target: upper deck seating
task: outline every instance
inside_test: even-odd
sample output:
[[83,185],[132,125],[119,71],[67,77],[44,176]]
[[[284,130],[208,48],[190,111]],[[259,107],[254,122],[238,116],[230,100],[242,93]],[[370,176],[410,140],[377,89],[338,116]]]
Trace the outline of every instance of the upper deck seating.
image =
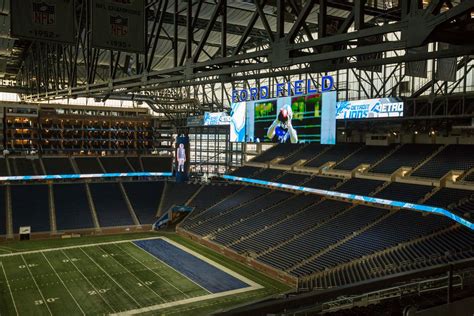
[[474,145],[448,145],[441,151],[432,158],[413,173],[412,176],[430,178],[440,178],[451,170],[461,170],[465,171],[474,167]]
[[44,166],[48,175],[73,174],[75,173],[68,157],[44,157],[42,158],[43,164]]
[[127,162],[124,157],[101,157],[99,158],[104,168],[107,173],[118,173],[133,172],[133,171]]
[[18,157],[16,158],[9,158],[9,161],[12,168],[11,169],[12,173],[16,176],[20,176],[37,175],[33,166],[33,159],[23,158]]
[[374,192],[377,188],[384,184],[384,181],[378,180],[367,179],[357,178],[351,178],[338,187],[336,191],[351,194],[356,194],[360,195],[367,196]]
[[93,174],[102,173],[104,172],[99,164],[98,159],[97,157],[76,157],[78,158],[74,158],[77,166],[81,174]]
[[300,185],[302,184],[311,178],[311,176],[309,175],[296,173],[288,172],[279,178],[278,177],[278,182],[281,183],[295,185]]
[[345,170],[352,170],[362,164],[368,164],[372,165],[379,160],[389,153],[390,151],[394,149],[395,145],[391,145],[387,146],[365,146],[360,150],[351,156],[347,159],[339,163],[333,167],[334,169]]
[[278,157],[287,157],[296,151],[302,148],[303,145],[299,144],[290,144],[284,143],[286,144],[278,144],[268,149],[259,155],[252,159],[253,162],[269,162],[274,159]]
[[426,195],[434,189],[434,187],[422,185],[393,182],[376,194],[375,197],[379,198],[392,200],[412,203],[416,203]]
[[338,184],[344,180],[340,178],[325,177],[321,176],[315,176],[312,178],[304,184],[304,187],[306,187],[325,190],[331,190]]
[[132,167],[133,167],[135,173],[136,172],[141,172],[143,171],[141,166],[140,163],[140,158],[136,156],[127,156],[126,158]]
[[347,143],[343,144],[332,145],[330,149],[310,160],[303,166],[310,167],[319,167],[330,161],[335,162],[336,164],[344,159],[362,146],[362,144],[356,143]]
[[172,157],[165,157],[152,156],[148,157],[141,157],[143,166],[145,172],[170,172],[172,169]]
[[402,166],[415,168],[422,162],[436,151],[441,145],[427,144],[404,144],[400,147],[393,153],[374,167],[370,169],[370,172],[377,173],[390,174],[394,172]]
[[256,167],[248,166],[243,166],[235,170],[231,173],[232,176],[236,176],[240,177],[251,178],[257,173],[263,170],[264,169]]
[[280,161],[279,160],[279,164],[286,165],[291,165],[299,161],[299,160],[303,160],[307,161],[311,159],[312,159],[318,155],[325,149],[329,146],[316,143],[310,143],[305,146],[300,150],[297,151],[293,154],[286,158]]

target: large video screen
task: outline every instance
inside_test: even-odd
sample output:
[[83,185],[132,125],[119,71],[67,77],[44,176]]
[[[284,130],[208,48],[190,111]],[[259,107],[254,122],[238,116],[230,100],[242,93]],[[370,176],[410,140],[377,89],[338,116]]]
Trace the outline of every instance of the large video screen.
[[322,93],[243,102],[232,103],[231,120],[231,132],[230,130],[231,141],[238,142],[250,142],[259,143],[263,142],[286,143],[299,143],[316,142],[326,144],[335,144],[335,125],[336,91]]
[[394,98],[381,98],[377,99],[359,100],[337,102],[336,119],[355,119],[376,118],[399,117],[403,117],[404,103],[400,99]]

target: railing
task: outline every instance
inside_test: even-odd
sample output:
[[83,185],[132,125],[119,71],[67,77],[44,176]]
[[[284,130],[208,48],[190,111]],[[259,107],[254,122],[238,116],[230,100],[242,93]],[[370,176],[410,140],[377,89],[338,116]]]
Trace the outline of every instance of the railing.
[[[376,291],[370,292],[355,296],[339,298],[339,299],[323,303],[322,306],[322,310],[326,312],[363,306],[367,306],[371,304],[376,304],[384,301],[411,295],[421,295],[421,293],[436,291],[443,289],[448,289],[450,280],[448,276],[435,278],[421,281],[388,288]],[[464,284],[462,275],[457,274],[452,276],[453,279],[451,285],[453,287],[462,288]]]

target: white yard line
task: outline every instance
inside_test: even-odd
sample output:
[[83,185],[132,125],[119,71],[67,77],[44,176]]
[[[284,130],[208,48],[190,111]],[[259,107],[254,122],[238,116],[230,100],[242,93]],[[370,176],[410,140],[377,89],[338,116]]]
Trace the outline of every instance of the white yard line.
[[132,243],[133,245],[142,251],[148,254],[149,255],[153,256],[156,260],[160,262],[169,268],[173,270],[187,279],[205,291],[210,294],[213,294],[208,290],[206,289],[202,286],[187,276],[177,270],[149,252],[142,248],[137,245],[138,244]]
[[29,268],[28,264],[25,259],[23,255],[21,255],[21,257],[25,265],[25,266],[33,280],[35,284],[35,285],[39,292],[42,298],[44,304],[47,308],[51,316],[52,315],[53,315],[51,310],[40,288],[30,269]]
[[81,248],[78,248],[100,269],[104,274],[105,274],[128,296],[133,300],[138,307],[142,307],[141,306],[136,299],[127,292],[116,280],[93,259]]
[[[68,249],[79,249],[101,269],[106,274],[129,296],[136,302],[127,292],[81,248],[113,244],[146,267],[146,265],[141,262],[130,254],[124,249],[117,245],[124,243],[130,243],[142,251],[150,255],[155,259],[189,280],[210,294],[196,297],[192,297],[178,301],[174,301],[136,309],[130,310],[123,312],[116,313],[110,304],[98,293],[99,295],[115,314],[111,315],[129,315],[142,313],[156,310],[171,307],[208,300],[255,290],[263,288],[261,285],[245,277],[198,253],[189,249],[184,246],[165,237],[159,236],[135,239],[96,243],[90,244],[71,246],[40,250],[29,251],[0,255],[0,258],[5,257],[34,253],[60,250],[70,260],[64,251]],[[147,240],[153,240],[155,239],[162,239],[176,247],[198,258],[249,285],[248,287],[213,294],[191,279],[167,264],[144,249],[135,244],[134,241]],[[72,260],[71,262],[76,269],[88,282],[92,286],[94,290],[98,291],[91,282],[78,268]],[[137,303],[138,307],[141,305]],[[152,272],[157,273],[150,269]]]
[[147,288],[155,294],[158,298],[164,302],[167,302],[167,300],[166,300],[154,290],[145,283],[146,280],[144,281],[139,278],[134,274],[126,267],[122,264],[113,256],[108,252],[105,250],[100,246],[98,246],[103,252],[111,257],[124,269],[137,280]]
[[47,252],[59,250],[78,249],[76,248],[93,247],[99,245],[116,244],[125,243],[142,240],[149,240],[162,238],[157,236],[158,237],[151,237],[135,239],[123,240],[118,241],[114,241],[95,243],[89,244],[70,246],[61,247],[45,249],[33,250],[29,251],[17,252],[9,254],[2,254],[1,253],[0,258],[18,255],[27,254],[32,254],[42,252]]
[[[124,249],[121,247],[120,247],[115,244],[114,246],[118,248],[122,251],[127,255],[132,258],[153,273],[177,290],[183,294],[184,296],[189,297],[189,295],[188,295],[175,286],[175,285],[167,280],[162,276],[155,271],[151,269],[146,265],[142,262],[136,258]],[[152,255],[153,259],[157,259],[154,255],[153,257]],[[146,254],[150,255],[149,253]]]
[[79,308],[83,315],[87,315],[86,314],[70,291],[69,289],[64,282],[53,266],[50,261],[45,255],[43,252],[41,253],[47,262],[58,278],[66,290],[74,301],[78,308]]
[[112,312],[115,312],[115,310],[110,304],[101,294],[99,291],[94,285],[82,272],[75,264],[65,252],[61,249],[61,251],[63,254],[69,261],[74,267],[82,276],[91,286],[93,289],[99,296],[105,302]]
[[245,288],[239,289],[223,292],[196,297],[194,297],[178,301],[170,302],[146,307],[138,309],[130,310],[124,312],[113,314],[111,315],[134,315],[157,310],[186,304],[204,301],[223,297],[242,293],[250,291],[255,289],[250,287],[251,288]]
[[15,311],[17,316],[19,315],[15,301],[12,293],[8,278],[4,267],[2,262],[0,262],[0,266],[2,267],[3,274],[5,277],[5,278],[9,291],[14,307]]

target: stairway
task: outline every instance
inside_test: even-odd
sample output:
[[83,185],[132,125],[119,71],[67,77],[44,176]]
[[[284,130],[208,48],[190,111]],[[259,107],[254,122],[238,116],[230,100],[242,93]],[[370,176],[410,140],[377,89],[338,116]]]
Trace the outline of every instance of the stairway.
[[125,201],[130,214],[135,226],[141,226],[141,224],[138,219],[131,203],[124,187],[122,182],[120,181],[119,180],[118,184],[123,197]]
[[224,216],[229,213],[236,209],[245,205],[253,202],[259,199],[263,198],[267,195],[271,193],[273,191],[268,191],[270,192],[265,193],[253,200],[249,200],[238,205],[234,207],[224,211],[225,212],[220,213],[215,216],[211,217],[208,218],[203,221],[196,222],[194,225],[189,227],[188,229],[191,228],[201,225],[208,222],[209,221],[219,217]]
[[363,233],[372,227],[376,225],[397,212],[398,211],[392,211],[380,217],[376,220],[356,231],[319,252],[315,254],[310,257],[303,260],[297,264],[290,268],[285,271],[290,273],[295,270],[309,262],[313,261],[341,245],[359,235]]
[[[246,217],[242,217],[238,220],[233,222],[230,224],[223,227],[219,227],[218,230],[219,233],[228,229],[236,225],[244,222],[272,208],[285,202],[289,199],[295,198],[297,196],[291,196],[287,198],[282,200],[275,204],[266,208],[261,209],[254,213],[253,213]],[[210,239],[214,239],[217,232],[218,231],[214,231],[203,237],[206,237]]]
[[[206,213],[208,210],[213,208],[223,202],[233,198],[236,194],[246,188],[247,187],[243,186],[242,187],[235,191],[231,194],[218,201],[217,202],[198,213],[196,214],[193,212],[186,217],[186,220],[191,220],[196,218]],[[197,225],[192,225],[188,227],[190,228],[195,226]],[[181,223],[184,222],[183,220]]]
[[413,167],[411,171],[405,176],[410,176],[424,165],[434,157],[437,155],[446,148],[447,148],[447,145],[442,145],[444,146],[441,146],[433,153],[419,164],[418,165]]
[[55,204],[54,197],[54,191],[52,183],[48,184],[49,201],[49,205],[50,229],[52,234],[56,234],[57,233],[56,214]]
[[93,200],[91,191],[88,183],[85,183],[88,202],[91,212],[92,218],[94,225],[96,231],[100,232],[102,230],[101,229],[98,218],[97,213]]
[[[301,237],[326,224],[332,221],[342,215],[346,213],[358,205],[352,205],[347,208],[337,213],[332,216],[325,219],[317,223],[313,226],[312,227],[294,235],[294,236],[282,242],[263,251],[258,254],[258,258],[270,252],[278,249],[287,244],[288,244],[296,239]],[[322,199],[319,203],[315,204],[316,205],[320,204],[322,202],[326,199]]]
[[383,157],[376,162],[371,165],[369,170],[366,171],[370,172],[370,170],[378,165],[388,158],[390,156],[401,148],[402,148],[403,144],[399,144],[392,150]]
[[7,238],[9,239],[13,239],[14,237],[13,222],[12,207],[11,190],[11,186],[7,184],[6,189],[6,228]]
[[[255,236],[270,229],[275,226],[290,220],[291,219],[296,216],[303,212],[309,208],[313,207],[317,204],[313,204],[306,207],[304,207],[293,213],[288,215],[284,218],[280,220],[264,226],[264,227],[255,231],[248,235],[244,236],[240,239],[236,241],[226,245],[226,247],[230,247]],[[320,203],[319,200],[318,203]]]
[[[448,227],[432,233],[432,234],[422,236],[383,250],[375,252],[352,261],[337,265],[324,271],[317,272],[308,276],[303,277],[301,279],[314,284],[315,283],[319,284],[324,283],[324,278],[330,278],[333,274],[345,269],[358,266],[359,263],[368,263],[360,266],[365,268],[361,275],[354,281],[359,282],[374,277],[374,273],[377,276],[382,276],[391,271],[395,271],[396,267],[390,265],[386,265],[383,259],[384,256],[389,256],[397,250],[402,249],[425,240],[436,237],[436,236],[447,233],[459,227],[459,224],[448,226]],[[378,262],[377,266],[384,266],[385,270],[374,270],[366,269],[370,266],[369,262]]]

